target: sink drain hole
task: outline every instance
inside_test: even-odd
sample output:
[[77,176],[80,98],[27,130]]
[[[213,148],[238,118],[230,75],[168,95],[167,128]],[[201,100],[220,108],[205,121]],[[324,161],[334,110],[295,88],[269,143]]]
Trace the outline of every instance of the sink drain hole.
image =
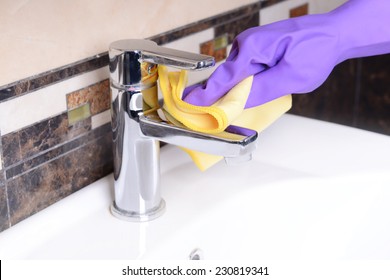
[[204,259],[204,255],[202,250],[197,248],[195,249],[190,253],[189,258],[191,260],[202,260]]

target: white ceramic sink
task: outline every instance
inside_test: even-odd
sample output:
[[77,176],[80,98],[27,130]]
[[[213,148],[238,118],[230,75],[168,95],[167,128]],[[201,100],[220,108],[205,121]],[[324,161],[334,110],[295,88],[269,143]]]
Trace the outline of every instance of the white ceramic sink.
[[260,135],[258,148],[252,161],[238,166],[227,166],[223,162],[203,173],[198,171],[187,155],[175,146],[165,146],[161,152],[162,174],[162,193],[167,205],[166,213],[156,220],[146,223],[132,223],[119,220],[110,215],[109,209],[112,199],[113,176],[108,176],[74,194],[0,234],[0,258],[38,259],[188,259],[191,252],[198,248],[204,259],[376,259],[390,259],[390,137],[346,127],[289,115],[285,115]]

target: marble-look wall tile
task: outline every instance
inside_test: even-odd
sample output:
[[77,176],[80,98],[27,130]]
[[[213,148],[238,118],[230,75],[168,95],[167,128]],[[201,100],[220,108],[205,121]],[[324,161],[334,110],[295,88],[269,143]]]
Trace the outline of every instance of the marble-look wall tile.
[[[256,12],[258,12],[261,6],[261,2],[256,2],[251,4],[250,4],[225,13],[210,17],[193,23],[164,34],[160,34],[147,38],[156,42],[160,45],[165,44],[170,42],[184,37],[204,30],[222,25],[230,22],[234,22],[238,19],[247,17]],[[219,34],[222,35],[223,33]]]
[[311,93],[307,94],[293,96],[293,106],[290,113],[360,128],[388,135],[390,135],[390,85],[389,87],[390,74],[388,67],[390,60],[390,55],[384,55],[380,56],[355,59],[346,61],[337,66],[323,85]]
[[356,60],[349,60],[335,67],[335,68],[324,84],[312,92],[307,94],[297,94],[293,95],[293,102],[292,109],[288,112],[295,114],[317,119],[333,122],[346,125],[353,125],[355,113],[354,108],[356,100],[355,92],[356,90]]
[[80,75],[53,84],[49,84],[42,88],[36,91],[28,93],[6,101],[0,102],[0,129],[2,136],[24,128],[67,111],[66,96],[67,94],[100,82],[108,78],[109,74],[108,66],[106,66],[95,70],[86,72]]
[[[0,132],[0,174],[1,172],[1,171],[3,168],[2,150],[1,135],[1,130]],[[0,176],[0,183],[1,181],[1,175]]]
[[252,27],[259,26],[260,22],[259,14],[258,10],[245,10],[245,13],[243,17],[236,19],[233,21],[228,22],[215,27],[215,36],[220,36],[224,34],[228,34],[228,43],[230,44],[232,43],[234,38],[240,33],[245,30]]
[[110,109],[110,101],[111,103],[110,97],[109,80],[107,79],[103,81],[88,87],[68,94],[67,97],[67,106],[68,110],[78,107],[83,104],[88,103],[90,104],[91,114],[95,115],[104,111]]
[[[8,206],[6,194],[5,183],[5,172],[0,165],[0,232],[6,229],[10,226],[9,219],[8,210]],[[1,160],[1,142],[0,144],[0,162]]]
[[1,139],[3,150],[3,156],[2,154],[4,168],[5,168],[20,161],[21,159],[21,154],[19,138],[19,134],[16,132],[17,133],[12,133],[2,136]]
[[[11,120],[17,120],[20,115],[20,104],[34,104],[28,108],[23,108],[24,120],[15,122],[0,122],[0,129],[7,132],[1,138],[3,169],[0,168],[0,231],[30,216],[83,187],[112,172],[112,144],[111,127],[109,120],[110,97],[107,65],[108,61],[107,53],[103,53],[11,84],[0,87],[0,114]],[[246,29],[259,24],[259,12],[261,1],[250,4],[228,12],[207,18],[150,38],[161,44],[175,43],[172,47],[177,48],[178,41],[187,40],[193,49],[186,46],[184,50],[198,52],[199,43],[211,40],[219,35],[228,34],[230,42],[237,34]],[[70,125],[67,112],[84,104],[89,104],[91,115]],[[95,126],[91,125],[95,119]]]
[[265,1],[261,1],[261,8],[265,8],[273,5],[278,4],[278,3],[288,1],[286,0],[263,0]]
[[[9,179],[14,177],[47,162],[64,154],[82,145],[87,141],[91,141],[94,134],[87,133],[91,126],[91,118],[79,122],[69,128],[67,136],[69,139],[64,142],[61,142],[61,145],[55,145],[44,151],[41,151],[26,158],[20,161],[12,166],[7,168],[6,173],[6,178]],[[80,135],[84,135],[81,138]]]
[[[6,195],[5,184],[0,179],[0,232],[10,227],[9,215],[8,214],[7,200]],[[1,169],[0,172],[1,173],[2,173]]]
[[227,34],[224,34],[218,37],[208,41],[200,44],[200,53],[214,57],[216,63],[225,60],[227,55],[227,47],[228,43]]
[[[65,154],[35,168],[21,175],[7,181],[7,188],[11,226],[52,204],[100,178],[112,172],[112,157],[110,128],[107,126],[99,130],[90,133],[93,140]],[[97,133],[103,133],[98,137]]]
[[5,168],[32,157],[42,152],[50,149],[58,145],[76,137],[90,130],[91,126],[91,119],[88,119],[69,127],[68,124],[67,113],[62,114],[32,125],[16,132],[5,135],[2,138],[3,154],[4,168]]
[[108,62],[108,53],[104,53],[95,56],[60,68],[42,73],[34,77],[30,77],[7,85],[0,86],[0,102],[12,98],[34,91],[51,84],[65,80],[78,75],[104,67]]
[[0,172],[0,186],[4,185],[5,181],[5,173],[3,169],[1,167]]
[[1,1],[0,33],[3,42],[0,46],[2,57],[2,65],[8,65],[0,70],[0,85],[8,83],[74,62],[106,51],[111,41],[126,38],[144,38],[170,30],[176,29],[188,24],[223,13],[230,11],[245,5],[259,2],[255,0],[221,0],[217,1],[203,0],[194,1],[172,0],[145,0],[141,1],[103,0],[88,0],[84,1],[70,0],[60,0],[52,1],[42,0],[28,1],[20,0],[18,1]]
[[356,123],[357,127],[372,131],[390,135],[390,73],[389,69],[390,61],[390,55],[381,55],[383,56],[378,56],[363,58],[361,60],[361,74],[359,95],[358,112]]

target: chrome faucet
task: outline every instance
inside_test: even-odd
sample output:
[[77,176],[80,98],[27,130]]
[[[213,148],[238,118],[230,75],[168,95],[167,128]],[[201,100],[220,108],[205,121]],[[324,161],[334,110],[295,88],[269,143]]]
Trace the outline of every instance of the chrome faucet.
[[159,157],[160,141],[207,153],[224,156],[227,163],[232,163],[249,160],[256,145],[257,133],[252,130],[232,127],[228,128],[234,133],[245,131],[237,140],[226,139],[217,135],[210,135],[193,131],[186,128],[173,125],[161,119],[157,112],[163,100],[159,100],[157,81],[158,77],[157,65],[161,64],[181,69],[194,70],[203,69],[214,65],[214,59],[208,56],[180,51],[159,46],[154,42],[146,40],[122,40],[114,42],[110,45],[109,54],[112,130],[113,134],[115,197],[111,209],[113,215],[124,220],[135,221],[147,221],[158,217],[164,212],[165,203],[160,194],[160,172]]

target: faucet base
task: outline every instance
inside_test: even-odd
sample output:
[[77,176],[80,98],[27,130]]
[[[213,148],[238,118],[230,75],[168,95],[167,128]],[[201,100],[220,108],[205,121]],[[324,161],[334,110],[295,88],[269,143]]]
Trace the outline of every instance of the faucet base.
[[132,211],[128,211],[118,208],[115,202],[115,200],[113,203],[110,208],[112,215],[122,220],[132,222],[145,222],[153,220],[161,216],[165,211],[165,202],[162,198],[161,201],[159,205],[145,213],[134,212]]

